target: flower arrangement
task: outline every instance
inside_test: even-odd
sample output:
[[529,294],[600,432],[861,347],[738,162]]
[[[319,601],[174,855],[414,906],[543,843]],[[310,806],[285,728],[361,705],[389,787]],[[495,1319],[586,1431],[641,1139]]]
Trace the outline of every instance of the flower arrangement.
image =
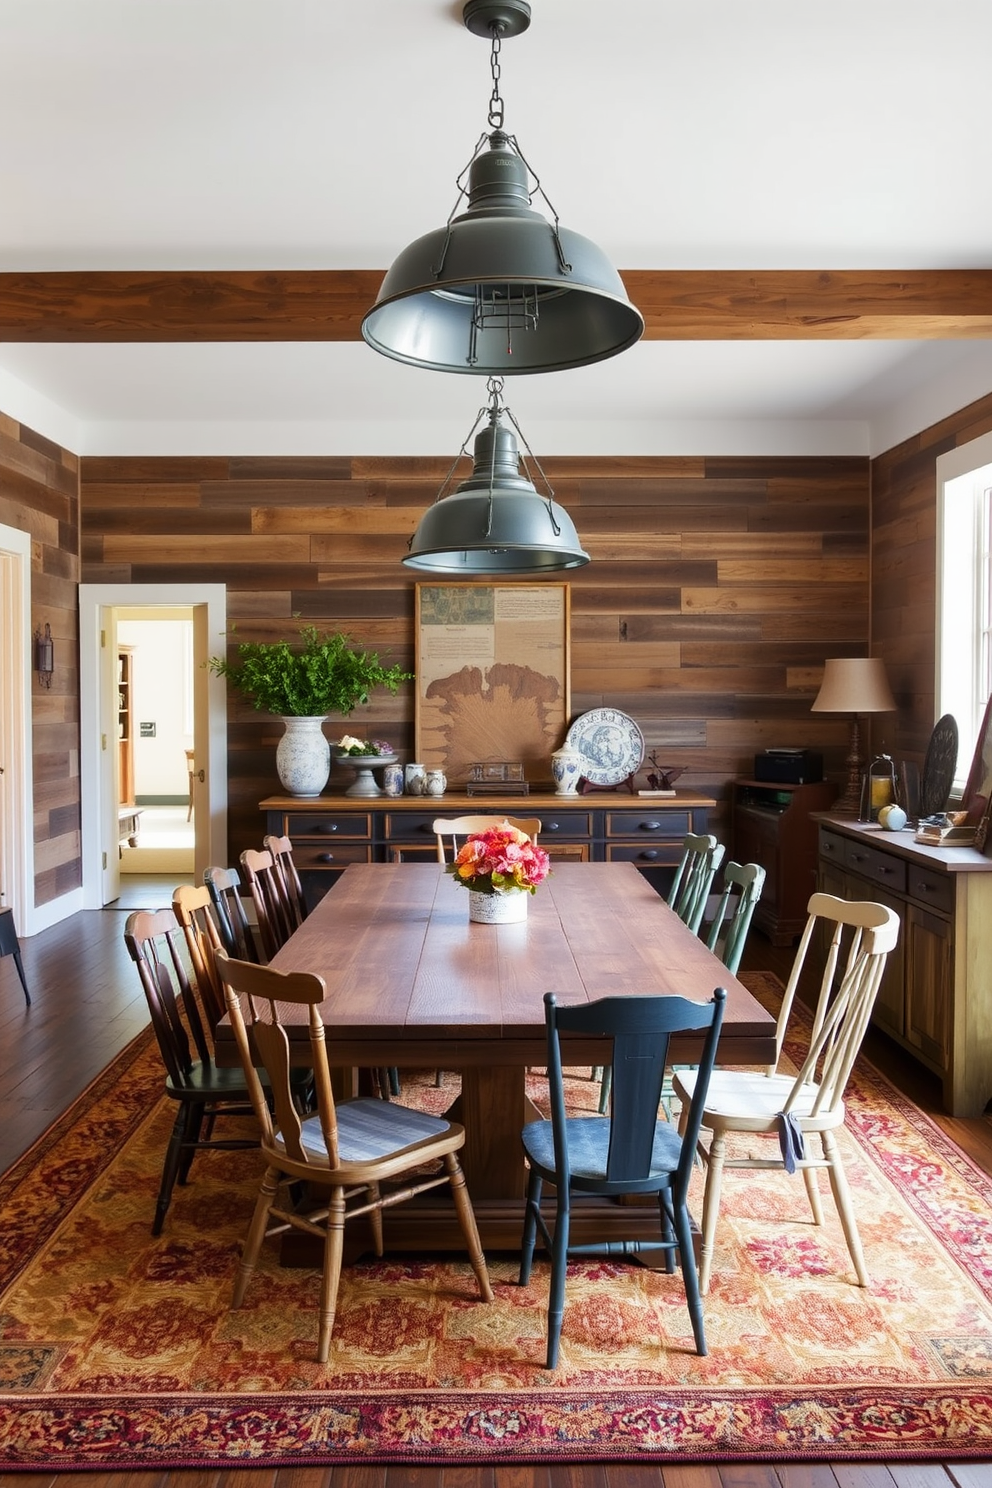
[[379,739],[367,740],[362,740],[350,735],[345,735],[337,743],[335,747],[339,756],[369,757],[378,756],[392,758],[395,754],[393,746],[387,741]]
[[446,871],[455,877],[455,882],[474,892],[489,895],[502,895],[518,892],[535,893],[537,885],[545,879],[550,869],[549,856],[524,833],[504,821],[492,828],[469,836]]

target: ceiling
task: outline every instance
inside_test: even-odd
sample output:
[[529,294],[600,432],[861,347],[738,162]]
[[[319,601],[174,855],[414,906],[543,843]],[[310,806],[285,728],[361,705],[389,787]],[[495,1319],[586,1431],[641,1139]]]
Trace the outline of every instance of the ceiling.
[[[490,87],[488,46],[463,28],[458,0],[0,0],[0,271],[385,269],[404,244],[444,222],[456,199],[455,180],[485,128]],[[819,8],[792,0],[534,0],[531,30],[503,45],[501,86],[507,121],[565,225],[593,239],[622,270],[888,270],[992,268],[992,135],[987,122],[987,59],[992,53],[992,7],[984,0],[836,0]],[[414,370],[381,358],[359,341],[48,343],[38,339],[0,343],[0,409],[82,453],[455,453],[485,399],[483,380]],[[508,381],[505,397],[536,453],[876,453],[992,389],[992,340],[650,340],[591,368]]]

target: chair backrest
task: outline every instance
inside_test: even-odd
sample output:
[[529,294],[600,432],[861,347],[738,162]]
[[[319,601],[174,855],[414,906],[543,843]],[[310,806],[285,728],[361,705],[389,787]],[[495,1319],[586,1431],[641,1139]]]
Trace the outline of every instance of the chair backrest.
[[[706,937],[707,947],[720,957],[726,967],[734,974],[738,970],[753,915],[764,885],[766,873],[761,865],[754,863],[742,865],[732,861],[724,867],[722,891],[716,904]],[[699,930],[701,935],[706,927],[704,923]]]
[[129,953],[136,964],[151,1016],[151,1021],[169,1077],[176,1088],[186,1089],[192,1086],[191,1072],[195,1061],[190,1039],[195,1047],[195,1058],[208,1065],[211,1057],[198,1005],[186,971],[180,948],[184,937],[172,909],[157,911],[138,911],[129,915],[124,927],[124,940]]
[[666,901],[695,934],[699,931],[714,876],[723,858],[724,848],[713,835],[689,834],[684,837],[682,855]]
[[206,1022],[212,1034],[226,1011],[224,993],[215,959],[217,950],[223,949],[223,942],[214,905],[207,886],[181,885],[174,890],[172,902],[173,912],[182,930]]
[[776,1027],[776,1064],[768,1068],[771,1074],[777,1068],[798,986],[803,973],[809,947],[818,941],[821,926],[829,932],[829,940],[814,1011],[811,1042],[816,1043],[834,998],[839,973],[842,984],[867,949],[871,966],[880,980],[887,956],[896,944],[900,922],[898,915],[883,905],[870,901],[847,901],[816,891],[808,901],[808,917],[794,960],[779,1012]]
[[261,957],[252,928],[248,920],[240,893],[241,879],[236,869],[211,866],[204,870],[204,881],[217,912],[217,919],[224,947],[228,954],[241,959],[260,962]]
[[885,906],[863,903],[858,908],[875,913],[863,917],[874,922],[856,925],[856,945],[849,957],[839,987],[829,999],[823,999],[817,1008],[808,1052],[782,1109],[787,1115],[805,1087],[814,1083],[819,1087],[807,1114],[814,1119],[835,1110],[843,1095],[849,1076],[865,1035],[888,955],[897,942],[900,925],[899,915]]
[[610,1115],[611,1123],[606,1178],[610,1184],[648,1179],[671,1034],[706,1030],[695,1095],[685,1126],[677,1182],[687,1184],[692,1169],[706,1091],[714,1063],[726,998],[725,989],[717,988],[710,1003],[703,1004],[676,996],[607,997],[586,1005],[559,1007],[554,994],[545,994],[549,1090],[557,1167],[564,1187],[570,1170],[560,1033],[611,1038],[613,1078]]
[[299,927],[309,914],[301,880],[294,861],[292,843],[288,836],[270,835],[264,837],[263,846],[272,856],[274,865],[281,884],[283,901],[287,912],[291,918],[294,930]]
[[532,841],[536,841],[541,829],[541,820],[534,818],[514,818],[503,815],[481,814],[448,819],[439,818],[432,823],[436,837],[438,862],[443,863],[454,860],[460,847],[467,836],[492,829],[505,822],[528,836]]
[[283,898],[280,876],[270,852],[266,850],[245,849],[240,856],[241,868],[252,895],[260,937],[265,958],[270,960],[293,933],[294,926]]
[[[317,1010],[327,993],[323,978],[309,973],[289,973],[231,958],[222,950],[217,955],[218,970],[225,990],[226,1005],[255,1112],[261,1127],[263,1148],[271,1148],[275,1139],[273,1117],[254,1062],[260,1059],[268,1079],[276,1125],[287,1156],[295,1162],[333,1168],[339,1164],[336,1112],[328,1063],[323,1023]],[[308,1007],[314,1089],[326,1154],[309,1151],[303,1145],[303,1129],[292,1086],[289,1042],[279,1019],[279,1003]]]

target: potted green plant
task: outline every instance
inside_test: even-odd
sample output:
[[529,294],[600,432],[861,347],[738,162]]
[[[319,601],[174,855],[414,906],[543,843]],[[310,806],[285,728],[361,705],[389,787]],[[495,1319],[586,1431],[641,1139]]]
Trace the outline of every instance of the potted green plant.
[[330,748],[321,726],[328,714],[349,715],[356,706],[367,701],[371,691],[381,686],[395,694],[400,683],[412,677],[398,665],[384,666],[377,653],[355,649],[349,637],[341,633],[322,633],[313,625],[301,627],[298,641],[239,641],[234,657],[211,657],[207,665],[257,708],[281,717],[287,728],[277,748],[276,766],[282,786],[292,795],[308,797],[320,795],[330,772]]

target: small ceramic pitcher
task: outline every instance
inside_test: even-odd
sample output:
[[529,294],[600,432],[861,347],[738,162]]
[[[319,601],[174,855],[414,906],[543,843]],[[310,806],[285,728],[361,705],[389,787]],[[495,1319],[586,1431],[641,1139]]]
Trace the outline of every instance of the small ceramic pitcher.
[[447,785],[447,780],[444,772],[439,769],[433,769],[426,772],[424,787],[424,794],[433,797],[439,797],[443,795]]
[[404,770],[402,766],[396,763],[386,765],[383,769],[382,780],[382,787],[384,795],[391,798],[398,797],[403,794],[404,786]]
[[404,775],[406,793],[412,795],[422,795],[424,791],[425,767],[420,761],[406,764]]

